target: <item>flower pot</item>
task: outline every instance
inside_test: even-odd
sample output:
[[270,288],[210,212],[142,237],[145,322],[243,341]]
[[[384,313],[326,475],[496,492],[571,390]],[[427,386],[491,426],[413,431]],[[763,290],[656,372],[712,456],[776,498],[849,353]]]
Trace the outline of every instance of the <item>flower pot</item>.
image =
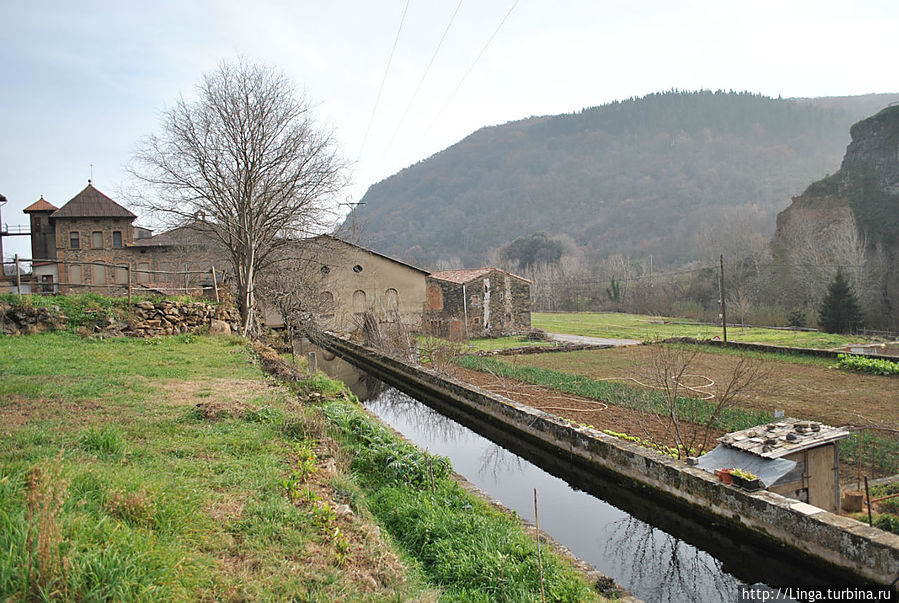
[[727,484],[731,484],[733,480],[729,469],[718,469],[714,471],[716,475],[722,483]]

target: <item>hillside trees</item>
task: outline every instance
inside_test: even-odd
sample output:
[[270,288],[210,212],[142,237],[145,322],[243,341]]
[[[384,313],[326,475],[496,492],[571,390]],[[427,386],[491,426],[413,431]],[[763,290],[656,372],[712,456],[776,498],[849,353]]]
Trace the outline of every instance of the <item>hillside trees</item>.
[[239,59],[234,64],[224,63],[202,77],[195,100],[180,99],[162,115],[161,133],[147,137],[136,150],[130,170],[142,188],[135,193],[137,203],[173,224],[184,225],[203,215],[214,242],[226,249],[233,266],[244,334],[253,327],[256,276],[276,262],[278,249],[303,232],[313,231],[325,224],[330,217],[326,204],[345,184],[345,164],[330,133],[318,127],[312,116],[310,103],[294,89],[293,85],[276,69]]

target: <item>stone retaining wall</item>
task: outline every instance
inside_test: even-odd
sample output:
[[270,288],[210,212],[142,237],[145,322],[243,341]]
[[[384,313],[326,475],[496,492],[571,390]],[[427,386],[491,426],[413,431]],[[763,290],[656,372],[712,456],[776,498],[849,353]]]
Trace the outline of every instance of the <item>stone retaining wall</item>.
[[[222,321],[231,330],[237,330],[239,323],[239,315],[237,311],[199,302],[188,303],[171,301],[145,302],[134,303],[134,311],[121,318],[99,309],[89,325],[78,328],[83,335],[98,335],[104,337],[149,337],[194,332],[211,325],[215,321]],[[58,308],[40,308],[0,304],[0,332],[7,335],[33,334],[56,330],[67,329],[69,320]]]
[[767,491],[752,493],[719,483],[711,474],[649,450],[612,437],[593,429],[572,424],[558,417],[515,402],[454,379],[380,355],[373,350],[330,335],[315,337],[317,344],[412,395],[426,399],[436,397],[459,406],[555,453],[584,468],[608,472],[651,488],[660,496],[695,513],[728,525],[731,530],[752,532],[754,536],[780,546],[786,546],[801,556],[810,556],[822,563],[867,580],[888,585],[899,573],[899,536]]

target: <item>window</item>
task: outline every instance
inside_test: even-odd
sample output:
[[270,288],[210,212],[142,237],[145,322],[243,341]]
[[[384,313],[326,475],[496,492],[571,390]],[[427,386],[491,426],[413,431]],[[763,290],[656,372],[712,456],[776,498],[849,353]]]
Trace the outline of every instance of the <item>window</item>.
[[387,311],[391,313],[395,313],[399,311],[399,295],[397,290],[393,288],[388,288],[385,293]]
[[363,271],[363,267],[361,265],[357,264],[352,269],[354,273],[360,273]]
[[80,233],[73,230],[70,234],[70,238],[69,245],[70,249],[80,249]]
[[122,235],[122,231],[113,231],[112,235],[113,241],[113,248],[119,248],[123,247]]
[[82,284],[83,280],[82,275],[82,265],[71,265],[68,267],[69,283],[72,284]]
[[103,236],[102,232],[98,231],[93,231],[91,234],[91,249],[103,249]]
[[353,312],[359,314],[363,313],[366,308],[366,295],[364,291],[360,290],[356,290],[353,294]]
[[107,281],[106,274],[106,266],[102,265],[94,264],[91,267],[91,278],[92,284],[97,285],[105,285]]
[[115,270],[115,279],[117,284],[128,284],[128,269],[123,266],[117,266]]
[[41,232],[42,228],[42,222],[40,217],[34,215],[33,220],[34,220],[33,227],[33,231],[37,233]]
[[139,283],[146,283],[150,282],[150,276],[149,272],[150,268],[150,264],[146,262],[139,262],[137,268],[138,272],[137,275],[137,279]]
[[320,293],[320,302],[319,313],[321,317],[326,319],[334,317],[334,295],[329,291],[324,291]]
[[325,265],[321,266],[320,271],[322,275],[327,275],[329,274],[331,270],[329,266]]

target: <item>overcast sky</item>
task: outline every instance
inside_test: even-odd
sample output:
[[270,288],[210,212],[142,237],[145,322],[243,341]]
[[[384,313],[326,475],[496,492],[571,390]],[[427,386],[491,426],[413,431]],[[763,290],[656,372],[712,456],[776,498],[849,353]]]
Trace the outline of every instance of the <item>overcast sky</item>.
[[[122,169],[141,137],[159,130],[159,114],[181,95],[191,98],[202,74],[239,55],[280,68],[314,104],[317,122],[333,131],[343,154],[353,162],[352,184],[339,201],[358,201],[370,185],[453,144],[480,127],[532,116],[570,112],[616,100],[664,90],[729,89],[787,97],[899,92],[899,3],[894,0],[738,2],[610,2],[598,0],[359,0],[330,2],[235,0],[80,1],[0,0],[0,20],[4,30],[0,56],[0,192],[9,199],[1,218],[7,224],[26,224],[22,209],[41,197],[60,207],[86,186],[93,165],[93,185],[115,199],[125,177]],[[5,238],[4,251],[31,255],[23,237]]]

